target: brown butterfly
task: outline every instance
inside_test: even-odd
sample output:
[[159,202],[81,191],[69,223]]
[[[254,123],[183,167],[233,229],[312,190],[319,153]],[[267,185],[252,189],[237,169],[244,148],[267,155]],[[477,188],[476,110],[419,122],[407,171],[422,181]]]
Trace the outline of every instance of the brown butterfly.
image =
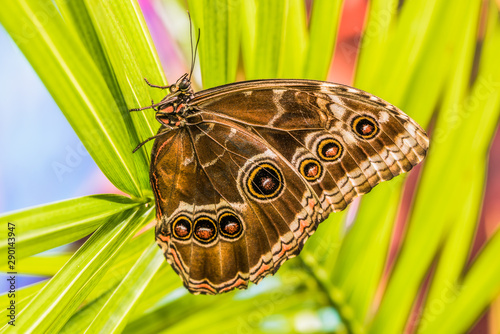
[[156,240],[174,270],[179,274],[188,290],[193,293],[214,294],[246,288],[249,282],[257,283],[268,274],[274,274],[286,260],[299,254],[305,242],[330,213],[343,210],[357,196],[367,193],[377,184],[409,170],[424,159],[428,146],[428,137],[419,125],[396,107],[369,93],[344,85],[310,80],[262,80],[239,82],[193,93],[189,77],[186,73],[172,86],[151,86],[170,90],[169,94],[158,103],[137,110],[152,108],[156,110],[156,118],[161,124],[151,153],[150,180],[157,207]]

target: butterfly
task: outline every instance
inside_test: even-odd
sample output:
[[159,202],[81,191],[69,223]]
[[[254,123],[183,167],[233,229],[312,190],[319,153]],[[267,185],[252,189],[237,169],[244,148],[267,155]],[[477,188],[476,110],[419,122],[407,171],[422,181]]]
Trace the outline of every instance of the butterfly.
[[185,287],[193,294],[214,294],[247,288],[249,282],[259,283],[266,275],[275,273],[286,260],[299,254],[306,241],[332,212],[343,211],[355,197],[367,193],[377,184],[409,171],[424,159],[429,143],[426,133],[417,123],[393,105],[371,94],[346,85],[310,80],[258,80],[233,83],[193,93],[189,74],[184,74],[175,84],[168,86],[149,85],[171,91],[159,102],[138,110],[153,108],[161,126],[156,137],[151,154],[150,179],[157,207],[156,240],[167,260],[182,279]]
[[193,294],[217,294],[248,287],[249,282],[258,283],[266,276],[275,273],[286,260],[299,254],[306,241],[332,212],[343,211],[355,197],[367,193],[377,184],[409,171],[424,159],[429,145],[427,134],[418,124],[396,107],[371,94],[346,85],[310,80],[259,80],[239,82],[220,86],[195,93],[190,85],[200,38],[199,29],[194,53],[191,24],[191,70],[169,86],[154,85],[144,79],[149,86],[170,91],[159,103],[129,111],[156,110],[156,120],[161,124],[157,134],[138,144],[134,152],[150,140],[155,139],[151,153],[150,180],[156,203],[156,240],[167,260],[181,278],[185,287]]

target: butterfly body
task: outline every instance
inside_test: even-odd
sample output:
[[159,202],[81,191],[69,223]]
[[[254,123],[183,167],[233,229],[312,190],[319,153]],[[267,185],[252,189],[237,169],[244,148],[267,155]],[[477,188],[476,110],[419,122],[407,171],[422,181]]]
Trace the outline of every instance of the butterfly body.
[[368,93],[344,85],[308,80],[255,80],[225,85],[195,93],[186,85],[179,89],[178,81],[170,95],[154,106],[158,120],[162,125],[155,140],[151,157],[150,179],[157,207],[156,239],[169,262],[192,293],[214,294],[247,287],[249,282],[257,283],[266,275],[275,273],[283,262],[299,253],[307,239],[330,213],[342,210],[357,196],[367,193],[377,184],[409,170],[425,157],[429,139],[419,125],[394,106]]

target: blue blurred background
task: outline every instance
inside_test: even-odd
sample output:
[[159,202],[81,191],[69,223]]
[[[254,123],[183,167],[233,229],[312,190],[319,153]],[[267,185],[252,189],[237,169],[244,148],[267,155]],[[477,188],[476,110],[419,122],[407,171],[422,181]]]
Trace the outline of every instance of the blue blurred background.
[[0,213],[55,201],[112,190],[109,183],[86,152],[82,144],[35,72],[4,29],[0,25],[0,117],[0,149],[1,153],[0,176]]

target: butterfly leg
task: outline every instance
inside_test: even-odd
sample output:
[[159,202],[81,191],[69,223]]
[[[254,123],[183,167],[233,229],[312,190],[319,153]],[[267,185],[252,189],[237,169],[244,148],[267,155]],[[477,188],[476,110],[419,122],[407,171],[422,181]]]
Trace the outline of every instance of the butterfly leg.
[[159,106],[160,106],[164,103],[162,102],[156,103],[155,105],[154,100],[151,100],[152,104],[151,106],[136,108],[129,109],[130,112],[135,111],[139,111],[147,109],[152,109],[156,111],[158,111]]
[[154,136],[148,138],[144,141],[138,144],[135,149],[134,149],[132,153],[134,153],[145,144],[151,140],[161,136],[167,134],[172,127],[169,127],[169,129],[160,133],[159,133]]
[[156,85],[152,84],[145,78],[144,79],[145,81],[150,87],[162,89],[167,89],[171,87],[169,85],[165,86]]
[[151,108],[156,111],[159,111],[158,106],[155,106],[154,100],[152,98],[151,103],[152,103]]

